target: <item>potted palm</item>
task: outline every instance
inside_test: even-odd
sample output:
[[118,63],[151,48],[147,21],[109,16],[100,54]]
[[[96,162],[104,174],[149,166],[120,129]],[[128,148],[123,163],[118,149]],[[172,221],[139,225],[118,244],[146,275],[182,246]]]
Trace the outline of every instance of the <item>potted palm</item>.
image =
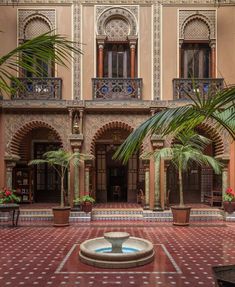
[[54,151],[49,151],[43,154],[43,159],[37,159],[30,161],[29,165],[37,165],[41,164],[46,163],[50,166],[52,166],[58,174],[60,178],[61,192],[61,199],[60,206],[56,207],[53,207],[54,222],[54,226],[60,227],[69,225],[70,206],[65,206],[65,199],[64,201],[65,196],[64,181],[68,170],[71,165],[76,166],[84,159],[85,159],[85,155],[78,152],[71,153],[61,149]]
[[178,206],[172,206],[171,208],[173,215],[173,224],[178,225],[185,226],[189,224],[189,220],[191,207],[184,205],[183,186],[183,172],[189,168],[192,163],[196,163],[200,166],[204,165],[209,166],[218,174],[221,172],[221,165],[219,161],[210,156],[204,154],[203,151],[208,143],[209,145],[210,140],[198,134],[193,131],[189,131],[185,132],[183,131],[176,135],[176,140],[171,147],[166,147],[161,149],[154,153],[155,160],[160,161],[161,159],[165,159],[170,160],[178,171],[178,177],[179,191],[180,201]]

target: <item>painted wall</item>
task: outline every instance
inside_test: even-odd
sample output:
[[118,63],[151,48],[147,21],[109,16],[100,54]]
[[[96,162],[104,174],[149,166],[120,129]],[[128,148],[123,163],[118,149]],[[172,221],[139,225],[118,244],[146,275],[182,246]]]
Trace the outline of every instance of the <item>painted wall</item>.
[[161,96],[162,100],[173,100],[173,95],[172,82],[173,78],[177,78],[177,50],[177,7],[163,7],[162,12],[162,65],[161,69],[162,73],[161,72],[162,82],[162,94]]
[[220,7],[217,11],[217,33],[218,37],[217,42],[217,77],[221,77],[225,79],[226,84],[235,84],[235,68],[234,70],[235,64],[235,34],[234,30],[235,24],[235,7],[228,6],[230,7]]
[[151,6],[146,7],[144,6],[145,7],[140,7],[139,24],[139,39],[138,43],[139,47],[139,77],[144,79],[143,80],[143,92],[142,99],[145,100],[151,100],[152,94],[151,95],[152,89],[152,59],[151,55],[152,33],[152,29],[151,25],[152,19],[151,10]]
[[92,84],[91,79],[96,76],[96,74],[94,66],[94,61],[96,60],[95,51],[95,40],[94,17],[94,6],[88,6],[84,5],[83,7],[82,5],[82,37],[81,41],[83,45],[82,50],[83,48],[82,65],[82,76],[81,80],[82,90],[82,99],[87,100],[91,100],[92,98]]

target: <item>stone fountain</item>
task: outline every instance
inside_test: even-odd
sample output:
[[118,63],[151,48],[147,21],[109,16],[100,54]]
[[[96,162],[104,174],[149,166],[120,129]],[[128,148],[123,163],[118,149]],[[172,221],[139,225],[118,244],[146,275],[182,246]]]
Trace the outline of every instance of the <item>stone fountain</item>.
[[130,234],[125,232],[107,232],[109,233],[104,233],[104,237],[100,237],[84,241],[80,246],[79,258],[83,263],[97,267],[106,268],[127,268],[141,266],[151,262],[154,258],[154,250],[153,245],[150,241],[140,238],[134,237],[130,237]]

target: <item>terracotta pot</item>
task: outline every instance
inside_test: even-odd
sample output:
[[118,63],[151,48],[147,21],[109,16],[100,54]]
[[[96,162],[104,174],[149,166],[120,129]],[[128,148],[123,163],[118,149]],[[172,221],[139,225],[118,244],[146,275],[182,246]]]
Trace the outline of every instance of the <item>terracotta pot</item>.
[[233,213],[235,210],[235,202],[233,201],[234,202],[225,201],[224,203],[223,201],[223,206],[225,211],[229,213]]
[[83,202],[82,206],[82,210],[87,213],[92,211],[92,203],[87,201],[85,202]]
[[185,207],[187,206],[182,207],[178,206],[172,206],[171,208],[173,216],[173,225],[184,226],[190,225],[189,224],[190,213],[191,207]]
[[54,224],[52,224],[56,227],[64,227],[69,225],[69,221],[70,209],[72,208],[68,207],[54,207],[53,210],[54,220]]

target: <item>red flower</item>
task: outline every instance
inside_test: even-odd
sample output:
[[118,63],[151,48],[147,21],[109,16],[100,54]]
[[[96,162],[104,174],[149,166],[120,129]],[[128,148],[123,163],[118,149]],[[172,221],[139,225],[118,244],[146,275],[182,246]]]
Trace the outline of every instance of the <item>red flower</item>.
[[5,194],[6,196],[10,196],[12,194],[11,191],[7,190],[6,189]]
[[230,188],[227,188],[226,193],[231,195],[234,196],[235,196],[235,192],[231,189],[233,188],[228,187]]

